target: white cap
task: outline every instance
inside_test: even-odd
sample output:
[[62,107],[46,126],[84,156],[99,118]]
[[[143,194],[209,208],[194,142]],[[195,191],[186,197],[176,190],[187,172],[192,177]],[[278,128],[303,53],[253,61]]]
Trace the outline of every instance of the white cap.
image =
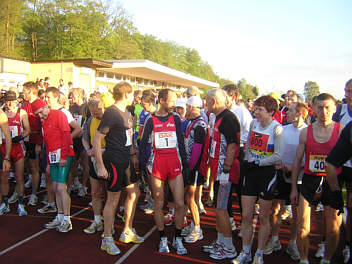
[[176,102],[176,107],[181,107],[185,109],[186,109],[186,99],[182,98],[178,98]]
[[97,92],[101,94],[106,93],[108,92],[108,88],[104,85],[99,85],[97,89]]
[[203,107],[203,103],[202,99],[198,96],[192,96],[189,98],[188,99],[186,104],[191,106],[201,108]]

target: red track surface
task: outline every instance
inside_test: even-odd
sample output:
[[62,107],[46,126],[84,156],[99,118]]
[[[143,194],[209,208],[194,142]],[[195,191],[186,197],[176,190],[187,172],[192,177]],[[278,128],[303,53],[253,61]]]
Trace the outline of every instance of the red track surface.
[[[201,246],[210,242],[216,238],[214,209],[207,208],[207,216],[201,216],[201,224],[204,235],[204,239],[195,244],[184,244],[189,253],[185,256],[176,255],[170,245],[171,254],[162,254],[157,252],[158,234],[154,226],[153,216],[144,214],[137,209],[134,225],[139,235],[146,236],[146,241],[138,245],[117,243],[122,252],[119,256],[111,256],[100,250],[101,233],[87,235],[82,230],[89,225],[93,215],[92,209],[88,205],[91,197],[81,198],[73,194],[71,210],[73,229],[70,233],[62,234],[54,230],[43,229],[43,224],[53,219],[56,214],[41,215],[36,211],[41,205],[26,207],[28,211],[28,216],[24,217],[17,216],[15,205],[11,205],[11,213],[0,217],[0,263],[43,263],[66,264],[89,263],[144,263],[148,264],[165,263],[173,264],[194,263],[206,264],[211,263],[229,263],[229,260],[215,261],[201,251]],[[294,263],[285,252],[289,237],[289,227],[288,222],[284,222],[280,235],[280,240],[283,246],[283,250],[264,257],[265,263],[283,263],[287,264]],[[310,256],[310,263],[320,263],[314,258],[314,254],[321,237],[316,232],[316,219],[312,225]],[[115,239],[117,242],[123,225],[120,219],[116,218],[115,225],[116,232]],[[238,251],[241,247],[241,240],[237,235],[237,231],[233,231],[233,237],[234,243]],[[166,227],[166,233],[171,241],[174,232],[172,227]],[[234,205],[236,224],[239,224],[239,208]],[[333,263],[342,263],[340,254],[335,258]],[[254,247],[256,247],[256,237],[258,229],[256,228]]]

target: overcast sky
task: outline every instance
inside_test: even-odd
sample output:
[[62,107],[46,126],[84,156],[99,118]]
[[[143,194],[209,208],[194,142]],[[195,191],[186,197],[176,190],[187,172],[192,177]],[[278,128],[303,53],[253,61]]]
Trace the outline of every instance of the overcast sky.
[[317,82],[323,92],[330,92],[340,100],[343,96],[344,85],[348,79],[352,79],[352,23],[350,18],[352,11],[352,1],[302,0],[289,1],[271,0],[249,0],[245,1],[229,0],[148,0],[119,0],[121,4],[132,16],[139,31],[144,34],[152,34],[161,39],[174,41],[178,44],[197,49],[202,58],[210,64],[218,75],[236,81],[244,77],[249,82],[258,86],[261,93],[276,91],[280,92],[293,89],[299,92],[303,92],[304,83],[309,80]]

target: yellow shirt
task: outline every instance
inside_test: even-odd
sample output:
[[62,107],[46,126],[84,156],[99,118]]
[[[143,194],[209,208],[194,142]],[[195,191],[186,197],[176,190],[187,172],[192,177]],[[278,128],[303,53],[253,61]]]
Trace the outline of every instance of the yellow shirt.
[[[93,139],[100,123],[102,121],[96,118],[93,118],[90,124],[90,131],[91,145],[93,145]],[[101,143],[101,147],[104,148],[105,148],[106,144],[105,138],[103,139],[102,139]]]

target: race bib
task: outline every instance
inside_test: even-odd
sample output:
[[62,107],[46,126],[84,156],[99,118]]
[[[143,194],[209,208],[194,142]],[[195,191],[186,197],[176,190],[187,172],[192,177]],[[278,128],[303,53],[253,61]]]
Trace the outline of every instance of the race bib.
[[126,131],[126,142],[125,146],[129,146],[133,144],[132,143],[133,132],[132,128],[128,129]]
[[250,138],[249,144],[249,148],[252,150],[259,152],[266,152],[269,138],[269,135],[259,133],[252,131]]
[[212,140],[210,149],[210,153],[209,153],[211,158],[215,158],[215,154],[216,146],[217,142],[213,140]]
[[15,137],[19,135],[18,131],[18,127],[16,126],[9,126],[9,127],[11,138]]
[[327,156],[328,155],[310,155],[309,158],[309,169],[311,172],[318,173],[326,172],[325,169],[325,160]]
[[61,155],[61,149],[57,149],[57,150],[50,152],[49,153],[49,159],[50,163],[58,163],[60,161]]
[[177,139],[176,132],[174,131],[170,131],[168,132],[156,132],[155,135],[155,146],[157,149],[161,149],[176,148],[177,144]]
[[76,114],[75,113],[74,118],[77,124],[81,127],[83,124],[82,123],[82,119],[83,119],[82,115],[78,115]]

